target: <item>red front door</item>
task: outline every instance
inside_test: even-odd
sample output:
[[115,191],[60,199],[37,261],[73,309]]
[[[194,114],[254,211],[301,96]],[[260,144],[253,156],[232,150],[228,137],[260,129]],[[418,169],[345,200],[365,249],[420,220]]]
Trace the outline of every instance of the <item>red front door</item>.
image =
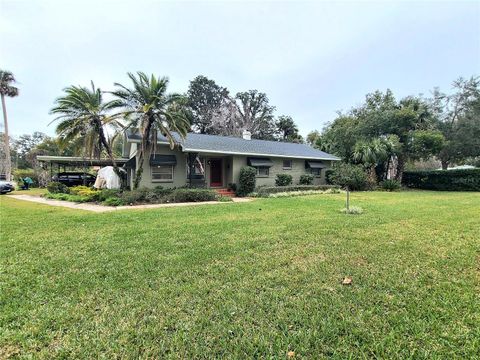
[[213,187],[221,187],[222,185],[222,160],[220,159],[211,159],[210,162],[210,186]]

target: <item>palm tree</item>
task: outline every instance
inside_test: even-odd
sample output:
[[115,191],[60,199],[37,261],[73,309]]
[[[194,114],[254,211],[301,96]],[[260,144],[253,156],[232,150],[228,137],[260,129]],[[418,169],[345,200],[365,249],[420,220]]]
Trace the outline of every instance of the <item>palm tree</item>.
[[5,139],[4,141],[6,161],[5,162],[5,172],[6,180],[10,182],[11,176],[11,163],[10,152],[9,139],[8,122],[6,106],[5,100],[5,96],[12,97],[18,96],[19,92],[18,88],[12,85],[16,82],[14,75],[8,71],[0,70],[0,93],[2,105],[4,124],[4,133]]
[[188,118],[188,114],[186,110],[186,100],[183,96],[176,94],[167,94],[167,87],[169,82],[166,77],[156,77],[152,74],[149,78],[144,72],[137,72],[137,74],[127,73],[132,83],[132,89],[118,83],[115,83],[118,89],[111,93],[119,99],[120,105],[123,109],[122,115],[128,120],[128,127],[139,130],[141,137],[141,144],[138,154],[138,164],[134,184],[134,188],[138,188],[143,172],[144,160],[146,153],[151,151],[152,147],[156,146],[158,132],[162,133],[168,140],[172,149],[173,149],[177,140],[173,137],[173,132],[177,132],[183,139],[191,127]]
[[117,115],[111,115],[111,110],[118,105],[116,101],[112,101],[104,102],[101,90],[95,87],[92,81],[91,89],[77,86],[71,86],[65,89],[65,96],[57,98],[55,102],[56,106],[51,111],[52,114],[56,114],[59,116],[53,121],[60,121],[57,126],[56,131],[62,142],[78,142],[82,138],[86,154],[91,158],[93,157],[100,158],[104,148],[117,174],[119,174],[118,166],[115,161],[110,143],[105,131],[104,127],[108,125],[118,126]]
[[361,164],[368,170],[369,174],[370,181],[372,184],[376,183],[377,178],[376,177],[375,168],[377,164],[385,160],[387,156],[387,149],[385,143],[379,138],[369,141],[358,141],[355,145],[353,153],[353,157],[354,161]]

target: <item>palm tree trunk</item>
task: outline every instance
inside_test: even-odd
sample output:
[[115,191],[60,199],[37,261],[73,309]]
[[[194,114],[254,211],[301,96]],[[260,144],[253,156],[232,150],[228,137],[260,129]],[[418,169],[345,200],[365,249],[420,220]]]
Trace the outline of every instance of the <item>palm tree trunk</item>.
[[395,180],[398,180],[400,183],[402,180],[403,174],[405,166],[405,160],[403,156],[399,156],[398,158],[397,167],[397,171],[395,176]]
[[3,114],[4,122],[4,134],[5,140],[4,138],[5,158],[5,171],[6,181],[10,181],[11,179],[11,160],[10,153],[9,138],[8,121],[4,94],[1,94],[1,98]]
[[[138,165],[134,182],[134,188],[137,189],[140,184],[143,172],[145,153],[147,149],[150,149],[150,138],[152,126],[154,119],[148,117],[147,123],[143,131],[142,138],[142,143],[140,149],[138,153]],[[157,139],[154,139],[156,144]]]
[[143,171],[144,159],[144,152],[141,148],[138,154],[138,165],[134,182],[134,189],[136,189],[139,187],[141,180]]
[[448,168],[449,163],[448,160],[442,159],[441,162],[442,170],[447,170]]

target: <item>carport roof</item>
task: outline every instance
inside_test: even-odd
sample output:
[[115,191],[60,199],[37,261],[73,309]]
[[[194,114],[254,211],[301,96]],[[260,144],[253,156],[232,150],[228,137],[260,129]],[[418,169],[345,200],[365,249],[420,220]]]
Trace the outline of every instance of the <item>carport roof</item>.
[[[106,166],[111,165],[111,159],[94,159],[78,157],[54,156],[38,155],[37,160],[41,162],[54,164],[76,166]],[[126,158],[116,158],[115,161],[120,166],[126,163],[129,160]]]

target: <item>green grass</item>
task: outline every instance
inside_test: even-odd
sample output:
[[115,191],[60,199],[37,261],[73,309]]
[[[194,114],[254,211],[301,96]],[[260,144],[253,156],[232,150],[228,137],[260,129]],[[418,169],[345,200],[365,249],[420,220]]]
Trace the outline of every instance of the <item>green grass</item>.
[[[98,214],[19,201],[4,196],[0,198],[0,357],[43,358],[285,358],[288,351],[294,351],[297,358],[409,358],[479,358],[480,351],[480,193],[396,192],[353,193],[351,203],[364,209],[364,214],[352,216],[339,213],[344,206],[344,194],[254,200],[249,203],[118,212]],[[354,284],[347,286],[340,284],[345,276],[351,276]]]
[[44,188],[31,188],[28,190],[16,190],[10,193],[10,194],[15,195],[23,195],[40,196],[46,193],[48,191]]

